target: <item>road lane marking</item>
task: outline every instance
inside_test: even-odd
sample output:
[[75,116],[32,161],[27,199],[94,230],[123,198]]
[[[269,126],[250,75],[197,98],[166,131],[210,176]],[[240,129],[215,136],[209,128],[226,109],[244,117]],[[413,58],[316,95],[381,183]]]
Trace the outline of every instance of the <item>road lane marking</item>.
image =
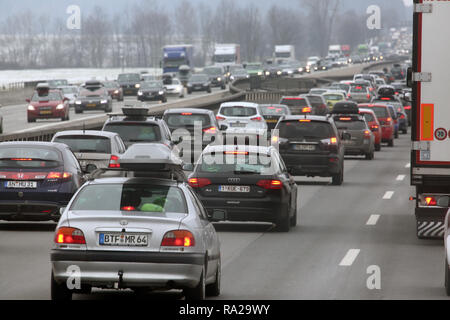
[[376,225],[380,216],[381,215],[376,214],[372,214],[369,218],[366,224],[367,225]]
[[340,263],[339,266],[351,266],[359,254],[360,253],[360,249],[350,249],[344,257]]
[[388,191],[384,194],[383,199],[391,199],[394,193],[394,191]]
[[408,162],[405,166],[405,168],[410,168],[411,164],[409,163]]
[[405,179],[406,175],[398,175],[396,179],[398,181],[403,181]]

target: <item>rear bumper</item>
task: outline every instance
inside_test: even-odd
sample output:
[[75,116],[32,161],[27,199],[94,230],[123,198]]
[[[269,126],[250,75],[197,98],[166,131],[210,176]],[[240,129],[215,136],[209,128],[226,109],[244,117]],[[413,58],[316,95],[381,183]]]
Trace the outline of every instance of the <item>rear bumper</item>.
[[312,156],[304,155],[297,155],[287,154],[281,153],[282,157],[287,167],[292,175],[303,176],[312,176],[329,177],[335,175],[339,173],[341,168],[341,160],[337,154],[321,155],[310,155]]
[[382,129],[382,142],[388,142],[388,141],[393,139],[394,129],[393,127],[387,127],[383,126]]
[[369,143],[365,144],[352,146],[345,146],[345,155],[364,155],[369,153],[372,151],[371,144]]
[[132,252],[127,252],[52,250],[51,255],[52,267],[55,280],[60,283],[65,282],[73,274],[68,272],[69,266],[77,266],[81,272],[81,284],[97,287],[113,287],[115,283],[119,283],[119,272],[123,273],[122,280],[119,285],[123,288],[143,287],[162,288],[177,288],[194,287],[198,284],[205,260],[203,254],[199,253],[164,253],[156,252],[152,253]]
[[60,216],[59,209],[67,205],[70,200],[70,198],[65,201],[59,202],[37,201],[30,200],[18,201],[0,201],[0,220],[15,221],[46,221],[58,219]]

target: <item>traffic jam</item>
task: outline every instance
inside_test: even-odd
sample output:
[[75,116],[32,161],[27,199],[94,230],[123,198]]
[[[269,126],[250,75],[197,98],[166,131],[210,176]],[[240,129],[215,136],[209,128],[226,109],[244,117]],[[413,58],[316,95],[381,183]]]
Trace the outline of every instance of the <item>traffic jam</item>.
[[[243,61],[240,44],[213,44],[211,62],[200,68],[193,65],[195,45],[187,44],[165,45],[159,50],[162,58],[156,72],[116,69],[106,77],[95,75],[83,76],[83,81],[49,76],[46,80],[32,81],[19,109],[23,118],[18,118],[9,106],[2,107],[0,143],[0,258],[0,283],[5,290],[0,299],[103,300],[199,300],[362,299],[444,299],[450,297],[450,131],[446,89],[448,85],[447,63],[448,41],[440,30],[447,24],[450,6],[447,2],[416,3],[411,34],[407,28],[390,29],[387,35],[372,38],[369,44],[352,45],[330,45],[327,54],[295,58],[294,45],[276,45],[271,58]],[[20,284],[20,271],[28,262],[36,268],[36,276]],[[25,126],[4,133],[3,122]],[[21,252],[27,252],[32,261],[24,262]],[[191,315],[204,316],[198,308]],[[9,236],[19,240],[8,242]]]

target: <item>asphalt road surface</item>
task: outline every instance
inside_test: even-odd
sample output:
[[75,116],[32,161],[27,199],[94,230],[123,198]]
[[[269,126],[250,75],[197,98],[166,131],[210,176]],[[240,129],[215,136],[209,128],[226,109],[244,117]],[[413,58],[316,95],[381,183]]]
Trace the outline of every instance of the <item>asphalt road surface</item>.
[[[222,244],[222,294],[219,299],[445,299],[444,285],[444,252],[442,241],[418,240],[415,235],[414,203],[407,200],[414,190],[409,185],[409,161],[410,143],[409,136],[402,135],[395,142],[395,148],[385,147],[370,161],[354,157],[345,159],[345,178],[343,186],[331,186],[330,179],[295,177],[300,187],[298,226],[287,233],[274,233],[267,224],[221,223],[216,225]],[[49,256],[55,224],[51,223],[0,223],[0,299],[50,299],[50,267]],[[135,299],[139,297],[130,291],[94,291],[93,295],[75,295],[74,299]],[[172,291],[167,293],[152,293],[143,298],[159,298],[176,299],[181,297],[180,293]],[[369,289],[366,283],[377,284],[373,277],[379,270],[379,289]]]

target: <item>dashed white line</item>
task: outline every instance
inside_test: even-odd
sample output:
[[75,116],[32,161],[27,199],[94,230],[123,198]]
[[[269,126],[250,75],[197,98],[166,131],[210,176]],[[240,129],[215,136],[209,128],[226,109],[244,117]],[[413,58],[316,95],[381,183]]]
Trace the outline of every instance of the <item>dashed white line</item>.
[[384,194],[383,199],[391,199],[394,193],[394,191],[388,191]]
[[366,224],[367,225],[376,225],[380,216],[381,215],[376,214],[372,214],[369,218]]
[[411,164],[409,163],[408,162],[405,166],[405,168],[410,168]]
[[360,253],[360,249],[350,249],[341,261],[339,265],[340,266],[350,266],[352,265],[359,254]]
[[398,175],[396,179],[398,181],[403,181],[405,179],[406,175]]

